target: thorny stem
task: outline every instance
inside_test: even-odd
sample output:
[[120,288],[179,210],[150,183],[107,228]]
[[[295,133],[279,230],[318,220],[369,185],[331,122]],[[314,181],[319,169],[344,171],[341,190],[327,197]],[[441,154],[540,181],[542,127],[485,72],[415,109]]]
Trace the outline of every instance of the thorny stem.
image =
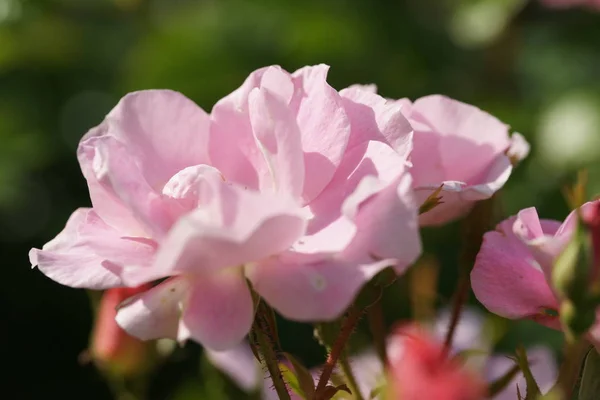
[[387,365],[387,358],[385,334],[385,325],[382,301],[380,297],[367,311],[367,317],[370,330],[372,334],[377,354],[383,365]]
[[266,365],[276,391],[280,400],[290,400],[290,396],[288,391],[280,369],[277,354],[275,348],[275,339],[272,337],[274,328],[269,326],[269,318],[264,303],[261,302],[258,308],[254,324],[252,331],[254,338],[258,344],[258,350],[262,356],[262,362]]
[[468,297],[469,289],[469,276],[465,272],[461,272],[456,291],[454,295],[451,317],[444,344],[445,351],[448,352],[452,345],[454,335],[465,303]]
[[356,379],[353,373],[352,368],[347,355],[347,351],[344,351],[340,359],[340,365],[349,387],[352,392],[353,398],[356,400],[364,400]]
[[557,385],[562,391],[564,399],[571,399],[579,378],[583,362],[589,349],[589,344],[585,339],[581,339],[574,343],[567,342],[565,345],[564,354],[564,359],[560,367],[559,374],[557,380]]
[[334,343],[328,356],[317,385],[316,390],[317,399],[324,390],[330,379],[334,368],[339,358],[341,357],[347,342],[357,325],[364,312],[365,311],[352,306],[349,311],[341,327],[339,334]]

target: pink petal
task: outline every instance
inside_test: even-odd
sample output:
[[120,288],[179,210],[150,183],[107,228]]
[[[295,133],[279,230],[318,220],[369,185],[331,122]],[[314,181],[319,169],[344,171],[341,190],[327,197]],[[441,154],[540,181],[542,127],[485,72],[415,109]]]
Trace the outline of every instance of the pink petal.
[[507,318],[518,318],[529,317],[542,318],[544,309],[557,310],[558,304],[552,291],[546,282],[544,275],[526,246],[509,230],[501,228],[508,228],[517,218],[513,217],[499,225],[500,231],[494,231],[486,233],[471,274],[471,281],[474,293],[478,300],[490,311]]
[[440,225],[465,215],[473,206],[476,201],[484,200],[490,198],[497,191],[502,188],[510,176],[512,170],[512,166],[508,157],[500,156],[494,162],[486,174],[480,181],[481,183],[473,185],[468,185],[464,182],[446,181],[433,185],[423,185],[414,187],[418,204],[421,204],[443,184],[442,190],[440,194],[442,203],[437,205],[436,207],[420,216],[420,222],[421,226],[431,226]]
[[86,140],[82,140],[79,146],[77,154],[83,174],[87,181],[91,199],[94,210],[104,222],[124,233],[131,235],[149,235],[148,229],[143,224],[138,221],[132,212],[116,195],[111,189],[99,182],[94,169],[94,163],[100,164],[100,157],[97,153],[96,148],[97,144],[103,140],[98,133],[92,132],[95,130],[102,131],[107,123],[105,120],[99,127],[93,128],[88,135],[92,136]]
[[532,207],[519,212],[513,226],[513,232],[518,237],[527,245],[532,256],[544,272],[548,282],[551,282],[551,278],[554,261],[566,246],[571,236],[574,226],[570,223],[568,218],[564,224],[556,230],[556,224],[554,223],[549,227],[553,230],[545,232],[546,227],[539,219],[536,210]]
[[228,349],[240,344],[251,328],[254,317],[254,308],[253,301],[240,267],[218,273],[199,276],[194,278],[189,296],[185,303],[182,318],[182,325],[188,331],[191,338],[209,348],[217,351]]
[[254,71],[239,88],[216,103],[211,113],[212,120],[209,147],[210,157],[213,165],[221,171],[226,179],[251,189],[259,189],[259,183],[258,170],[263,170],[267,167],[263,155],[256,144],[252,129],[249,113],[248,97],[253,89],[262,87],[269,90],[287,104],[294,90],[292,79],[290,75],[277,66],[271,66]]
[[142,271],[126,277],[128,283],[133,285],[147,280],[182,272],[197,274],[213,273],[222,269],[260,260],[288,249],[304,232],[306,224],[304,213],[293,201],[280,196],[273,196],[245,190],[236,186],[226,184],[219,179],[211,182],[207,181],[207,191],[204,195],[205,204],[178,220],[162,243],[156,257],[154,268]]
[[153,258],[156,244],[148,239],[122,237],[118,231],[104,223],[92,209],[80,208],[73,213],[69,219],[64,230],[44,246],[42,250],[32,249],[29,254],[31,264],[38,267],[43,273],[52,279],[64,285],[81,288],[102,289],[124,285],[121,276],[109,266],[115,264],[132,268],[148,266]]
[[135,159],[139,164],[139,168],[144,177],[152,187],[162,186],[174,174],[187,166],[208,163],[207,149],[209,129],[209,116],[193,102],[181,94],[170,90],[149,90],[131,93],[125,96],[107,116],[104,123],[89,132],[82,140],[82,145],[92,137],[110,137],[124,144],[130,157]]
[[404,272],[420,255],[422,250],[418,222],[418,213],[411,189],[411,179],[409,173],[404,173],[398,179],[371,198],[361,206],[356,216],[357,234],[341,256],[347,259],[367,261],[369,259],[396,259],[394,265],[398,273]]
[[188,294],[191,284],[189,280],[183,277],[175,277],[167,280],[147,291],[131,298],[122,303],[117,311],[116,322],[128,333],[143,340],[149,340],[163,338],[170,338],[175,339],[179,337],[179,319],[183,302]]
[[[411,157],[414,167],[411,171],[415,188],[432,187],[439,187],[441,183],[450,181],[463,182],[466,187],[473,187],[473,194],[478,200],[482,197],[486,198],[502,187],[510,175],[511,169],[510,161],[504,153],[508,150],[511,144],[508,134],[508,127],[492,116],[473,106],[443,96],[435,95],[418,99],[410,109],[410,121],[415,130],[413,151]],[[465,210],[460,210],[459,216]]]
[[507,151],[507,156],[512,160],[519,161],[525,159],[528,155],[530,151],[530,145],[522,135],[516,132],[512,134],[511,139],[510,147]]
[[168,231],[175,220],[187,210],[177,201],[162,195],[153,188],[146,180],[140,167],[130,153],[130,149],[126,145],[108,136],[96,144],[97,155],[94,167],[98,181],[110,192],[131,210],[134,216],[150,230],[154,236],[160,238]]
[[[298,125],[302,134],[302,148],[304,152],[305,171],[305,179],[303,197],[305,203],[309,203],[322,191],[332,178],[343,157],[350,135],[350,122],[344,109],[340,95],[326,81],[329,66],[323,65],[312,67],[306,67],[294,72],[293,76],[296,87],[296,96],[293,101],[297,103],[297,116]],[[293,103],[291,107],[296,107]]]
[[354,87],[342,90],[340,94],[344,100],[344,105],[351,122],[352,133],[347,148],[351,149],[355,146],[370,140],[376,140],[387,143],[403,157],[407,158],[412,148],[413,128],[401,111],[403,105],[395,101],[389,101],[374,93]]
[[212,364],[223,372],[233,380],[238,386],[247,391],[252,391],[257,389],[262,380],[262,371],[247,342],[243,342],[237,346],[227,350],[219,351],[205,349],[205,353]]
[[323,255],[304,255],[296,253],[288,253],[280,256],[270,258],[258,263],[246,266],[246,275],[252,283],[255,290],[273,307],[285,317],[293,320],[302,321],[332,320],[340,316],[350,304],[362,286],[367,282],[378,272],[390,264],[389,259],[365,265],[358,265],[347,261],[339,260]]
[[256,88],[251,91],[248,98],[250,120],[256,142],[266,161],[256,168],[259,175],[260,191],[281,191],[295,198],[300,198],[303,191],[304,179],[304,156],[302,152],[300,132],[292,113],[282,101],[266,89],[260,89]]

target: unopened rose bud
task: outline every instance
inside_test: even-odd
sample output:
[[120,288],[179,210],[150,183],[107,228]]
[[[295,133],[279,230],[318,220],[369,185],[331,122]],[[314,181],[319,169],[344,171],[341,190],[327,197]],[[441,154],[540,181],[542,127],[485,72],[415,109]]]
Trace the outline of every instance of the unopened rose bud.
[[117,306],[125,300],[149,289],[151,285],[145,285],[135,288],[115,288],[106,290],[102,296],[98,310],[90,344],[91,355],[95,363],[102,369],[115,374],[123,376],[133,375],[142,370],[147,362],[148,344],[127,334],[115,321]]

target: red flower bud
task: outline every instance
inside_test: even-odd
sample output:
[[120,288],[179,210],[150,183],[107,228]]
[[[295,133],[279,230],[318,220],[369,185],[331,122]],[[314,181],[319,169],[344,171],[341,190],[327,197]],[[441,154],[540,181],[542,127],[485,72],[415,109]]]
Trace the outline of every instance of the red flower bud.
[[389,353],[389,364],[388,368],[389,380],[388,400],[420,400],[425,399],[448,400],[479,400],[485,398],[487,390],[486,382],[475,374],[465,369],[458,359],[449,357],[442,344],[433,339],[429,333],[416,326],[410,326],[399,329],[393,337],[393,341]]
[[147,343],[128,335],[117,323],[115,319],[117,306],[128,298],[149,289],[152,285],[145,285],[135,288],[115,288],[106,290],[103,294],[100,303],[90,344],[91,354],[95,362],[102,368],[120,375],[132,375],[141,370],[146,362],[147,348]]

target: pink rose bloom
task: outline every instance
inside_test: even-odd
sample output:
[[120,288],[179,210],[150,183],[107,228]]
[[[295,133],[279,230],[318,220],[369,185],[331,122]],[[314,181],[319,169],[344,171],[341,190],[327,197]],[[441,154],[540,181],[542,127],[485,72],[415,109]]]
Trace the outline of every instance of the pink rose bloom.
[[[491,312],[510,319],[528,318],[555,329],[561,329],[558,315],[559,301],[551,285],[552,270],[555,259],[564,249],[572,237],[577,221],[575,211],[570,214],[562,224],[558,221],[539,219],[535,208],[529,208],[521,211],[515,216],[500,223],[494,231],[486,233],[471,275],[471,280],[474,293],[478,300]],[[597,209],[598,202],[589,202],[582,206],[582,214],[586,215],[592,210]],[[592,328],[593,335],[598,328]]]
[[541,0],[544,5],[553,8],[569,8],[573,7],[582,6],[594,10],[600,10],[600,0]]
[[398,101],[414,129],[414,147],[411,157],[412,165],[413,186],[419,204],[423,203],[435,190],[441,187],[442,203],[419,217],[422,226],[440,225],[465,215],[477,201],[489,198],[505,184],[512,172],[512,163],[525,158],[529,151],[529,145],[521,135],[516,133],[509,137],[509,127],[491,115],[473,106],[439,95],[431,95],[419,99],[412,103],[406,98]]
[[64,285],[94,289],[137,285],[167,278],[159,284],[122,304],[115,318],[126,331],[142,339],[162,338],[191,339],[217,351],[238,345],[251,328],[255,309],[246,278],[260,295],[286,318],[305,321],[334,319],[344,311],[363,284],[384,267],[394,266],[400,274],[419,256],[421,250],[416,203],[413,198],[406,159],[411,149],[412,129],[396,105],[372,93],[361,94],[359,89],[349,90],[347,96],[326,84],[327,65],[304,68],[290,74],[278,67],[263,68],[251,74],[239,89],[217,102],[210,115],[181,94],[166,90],[142,91],[126,95],[99,125],[88,132],[79,143],[78,158],[90,192],[93,207],[75,210],[63,231],[40,250],[30,251],[30,262],[50,278]]

